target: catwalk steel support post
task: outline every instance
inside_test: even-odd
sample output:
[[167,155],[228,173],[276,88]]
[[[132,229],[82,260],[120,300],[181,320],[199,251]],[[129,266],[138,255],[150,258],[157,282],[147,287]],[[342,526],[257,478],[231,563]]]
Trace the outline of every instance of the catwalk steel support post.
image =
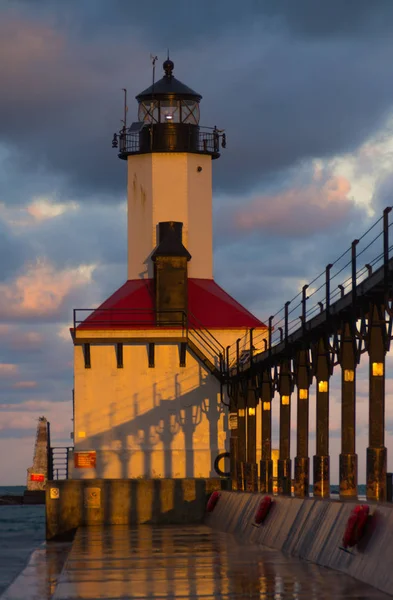
[[342,410],[341,413],[341,434],[342,438],[341,447],[341,453],[339,459],[339,467],[340,499],[352,499],[357,497],[357,454],[355,453],[356,443],[356,368],[358,360],[358,354],[356,340],[353,330],[353,325],[349,322],[343,322],[341,330],[341,337],[339,353],[339,360],[342,372],[341,395]]
[[239,441],[238,434],[238,385],[232,384],[228,384],[228,392],[230,403],[229,425],[231,434],[230,441],[230,474],[232,490],[238,490],[238,464],[239,460],[238,455],[238,445]]
[[386,501],[386,493],[387,450],[384,444],[385,440],[385,371],[386,337],[385,307],[381,297],[380,302],[370,302],[367,342],[367,348],[369,356],[369,446],[367,450],[367,500]]
[[278,389],[280,397],[280,432],[279,449],[278,472],[278,493],[286,495],[291,495],[291,470],[290,447],[290,429],[291,407],[291,396],[293,389],[292,377],[290,363],[290,359],[283,359],[280,366],[278,382]]
[[295,496],[301,498],[308,496],[309,492],[309,458],[308,454],[309,418],[309,390],[311,379],[309,353],[309,349],[302,349],[297,352],[295,359],[295,378],[297,389],[297,454],[295,458]]
[[246,397],[243,389],[239,381],[237,385],[238,413],[238,453],[237,476],[238,477],[237,490],[244,490],[244,467],[247,459],[246,448]]
[[260,383],[259,388],[261,391],[261,416],[262,420],[261,425],[261,447],[260,476],[260,489],[261,493],[273,493],[273,462],[271,456],[271,437],[272,429],[271,406],[273,395],[273,385],[270,368],[263,371],[260,377]]
[[332,364],[331,357],[326,338],[321,337],[314,347],[314,356],[313,363],[316,380],[316,454],[313,458],[313,495],[319,497],[325,498],[330,496],[330,480],[329,469],[330,465],[329,450],[329,381],[332,371]]
[[247,420],[247,462],[245,472],[245,477],[246,483],[245,485],[246,491],[258,491],[258,472],[256,456],[256,435],[257,431],[256,410],[256,404],[257,406],[256,397],[255,386],[251,380],[249,379],[247,389],[247,404],[246,408]]

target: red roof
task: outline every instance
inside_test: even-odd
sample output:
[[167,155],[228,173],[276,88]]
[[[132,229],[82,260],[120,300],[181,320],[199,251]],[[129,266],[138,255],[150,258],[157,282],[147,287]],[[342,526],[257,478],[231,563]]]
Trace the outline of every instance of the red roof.
[[[155,327],[154,295],[154,279],[139,280],[129,280],[89,316],[81,311],[77,311],[77,321],[82,323],[79,327],[96,329],[133,327]],[[193,326],[198,327],[196,320],[202,326],[208,328],[262,328],[266,326],[216,284],[214,280],[206,279],[188,279],[188,310],[194,322]]]

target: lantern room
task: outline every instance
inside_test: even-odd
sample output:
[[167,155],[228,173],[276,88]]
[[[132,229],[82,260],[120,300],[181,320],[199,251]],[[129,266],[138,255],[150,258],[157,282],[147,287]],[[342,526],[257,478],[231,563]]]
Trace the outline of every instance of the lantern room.
[[142,154],[154,152],[189,152],[209,155],[214,159],[220,157],[220,146],[225,148],[226,144],[225,133],[214,127],[200,127],[200,110],[199,106],[202,96],[173,76],[174,64],[169,58],[163,64],[164,76],[145,90],[136,96],[138,103],[138,121],[132,123],[130,127],[125,124],[122,130],[113,137],[112,147],[119,148],[119,158],[126,160],[128,156],[135,154]]
[[161,123],[179,123],[190,124],[195,126],[199,126],[199,103],[202,96],[178,80],[173,75],[174,63],[168,59],[163,64],[165,74],[162,79],[139,94],[136,98],[139,104],[138,113],[138,121],[150,124]]

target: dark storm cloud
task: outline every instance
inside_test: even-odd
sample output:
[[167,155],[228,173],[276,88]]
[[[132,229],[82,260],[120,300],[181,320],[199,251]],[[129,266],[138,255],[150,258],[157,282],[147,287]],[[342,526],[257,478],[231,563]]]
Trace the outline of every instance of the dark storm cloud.
[[[174,53],[176,75],[204,95],[202,124],[227,127],[228,149],[215,166],[215,185],[218,190],[248,192],[262,181],[286,176],[285,169],[313,156],[324,157],[353,149],[378,127],[391,107],[393,81],[388,75],[393,45],[391,14],[393,6],[389,3],[344,2],[318,3],[318,10],[312,2],[254,2],[240,10],[238,3],[224,2],[195,4],[172,2],[143,4],[126,2],[96,3],[9,3],[3,6],[2,93],[0,100],[0,137],[11,153],[13,170],[26,174],[42,172],[31,192],[41,193],[46,173],[58,178],[58,188],[63,197],[82,196],[91,200],[109,201],[125,191],[125,168],[110,149],[111,133],[118,128],[121,114],[121,87],[128,85],[130,96],[130,120],[135,113],[134,95],[150,82],[149,52],[161,50],[160,59],[169,40]],[[7,202],[7,180],[1,194]]]
[[126,29],[132,24],[148,32],[152,32],[159,42],[165,45],[170,39],[170,45],[179,38],[186,40],[218,33],[221,28],[242,25],[260,19],[273,19],[286,26],[293,35],[320,37],[334,37],[363,34],[378,35],[391,25],[393,17],[393,7],[390,0],[378,0],[374,3],[367,0],[331,0],[327,2],[317,2],[310,0],[249,0],[241,5],[235,0],[200,0],[196,3],[188,3],[177,0],[150,0],[147,11],[145,3],[126,0],[112,0],[110,4],[103,0],[86,0],[82,3],[77,0],[69,0],[65,3],[55,3],[51,0],[8,0],[9,6],[20,6],[34,14],[47,14],[49,8],[59,22],[72,23],[74,29],[99,33],[112,27],[117,30]]
[[[295,297],[300,291],[302,286],[312,282],[319,274],[321,278],[312,286],[316,288],[324,282],[324,271],[328,262],[332,263],[350,247],[352,240],[376,221],[379,215],[369,220],[357,208],[351,214],[351,218],[337,222],[336,227],[327,231],[311,231],[305,236],[274,235],[274,233],[253,231],[244,236],[219,234],[215,254],[215,271],[217,282],[241,303],[263,320],[267,320],[269,316],[282,310],[285,302]],[[358,259],[358,267],[369,261],[382,250],[374,245]],[[333,294],[339,285],[346,279],[348,271],[344,271],[332,281],[331,288]],[[377,235],[381,229],[375,229],[362,240],[361,249],[367,246],[370,239]],[[346,254],[333,269],[332,275],[349,261]],[[309,309],[321,299],[314,296]]]
[[390,0],[378,0],[374,3],[367,0],[331,0],[327,2],[315,2],[315,0],[301,0],[297,2],[290,0],[270,0],[261,3],[261,8],[266,15],[275,16],[285,21],[291,32],[300,36],[325,37],[355,36],[360,35],[372,36],[379,35],[391,27],[393,23],[393,6]]

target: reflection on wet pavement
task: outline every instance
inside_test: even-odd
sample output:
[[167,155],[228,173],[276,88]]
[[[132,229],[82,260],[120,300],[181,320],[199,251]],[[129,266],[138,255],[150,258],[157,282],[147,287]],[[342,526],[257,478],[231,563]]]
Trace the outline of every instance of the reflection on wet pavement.
[[132,530],[119,526],[108,528],[93,527],[79,530],[53,596],[56,600],[81,599],[119,599],[123,598],[144,599],[186,599],[205,598],[236,599],[240,598],[285,600],[289,599],[325,599],[382,600],[390,597],[345,575],[287,557],[277,551],[254,545],[243,545],[231,535],[213,531],[205,526],[171,527],[153,527],[144,525]]
[[32,553],[28,565],[9,587],[0,598],[2,600],[46,600],[52,598],[58,578],[61,572],[70,547],[70,543],[51,543],[44,544]]

